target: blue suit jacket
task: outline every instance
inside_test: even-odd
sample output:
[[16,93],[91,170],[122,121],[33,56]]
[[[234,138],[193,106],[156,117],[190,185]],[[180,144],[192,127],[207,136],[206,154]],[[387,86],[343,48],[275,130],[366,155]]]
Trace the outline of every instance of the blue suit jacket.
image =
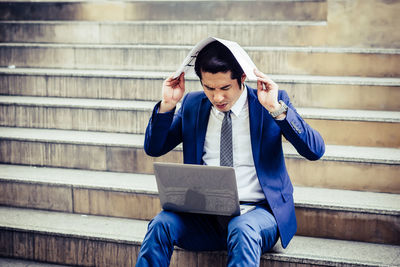
[[[286,92],[279,90],[278,99],[284,101],[289,107],[286,118],[282,121],[275,121],[268,112],[259,102],[257,96],[257,90],[248,87],[248,97],[251,141],[254,163],[260,184],[278,225],[282,246],[286,247],[297,230],[297,226],[293,198],[293,188],[286,169],[282,147],[282,134],[295,147],[299,154],[310,160],[317,160],[324,154],[325,148],[324,142],[320,134],[309,126],[298,114],[292,105]],[[159,102],[155,107],[146,130],[144,149],[148,155],[158,157],[170,151],[179,144],[183,143],[184,164],[203,164],[202,157],[211,104],[203,91],[186,94],[179,110],[175,115],[173,111],[162,114],[157,113]]]

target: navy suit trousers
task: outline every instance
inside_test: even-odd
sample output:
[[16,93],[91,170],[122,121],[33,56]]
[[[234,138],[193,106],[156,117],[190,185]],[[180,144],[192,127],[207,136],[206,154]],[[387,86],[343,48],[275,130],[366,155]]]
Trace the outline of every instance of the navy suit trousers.
[[147,233],[142,244],[136,267],[153,266],[169,266],[174,247],[177,246],[190,251],[210,251],[227,250],[227,266],[259,266],[261,254],[270,250],[276,243],[279,237],[276,220],[265,205],[257,205],[255,209],[241,216],[231,217],[198,214],[180,213],[165,211],[160,212],[149,224]]

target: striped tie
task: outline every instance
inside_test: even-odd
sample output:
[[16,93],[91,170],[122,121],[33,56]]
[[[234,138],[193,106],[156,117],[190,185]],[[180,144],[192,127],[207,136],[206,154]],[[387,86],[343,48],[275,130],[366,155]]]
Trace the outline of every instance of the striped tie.
[[220,145],[220,166],[228,166],[233,167],[233,159],[232,138],[232,122],[230,114],[231,114],[231,111],[227,111],[229,112],[224,112],[225,114],[222,124],[221,128]]

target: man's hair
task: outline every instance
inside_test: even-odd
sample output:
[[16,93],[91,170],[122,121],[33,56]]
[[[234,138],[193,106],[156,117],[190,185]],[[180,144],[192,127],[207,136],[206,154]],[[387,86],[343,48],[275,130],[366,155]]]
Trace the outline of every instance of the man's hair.
[[195,71],[198,77],[202,80],[201,72],[209,72],[214,74],[220,72],[227,73],[225,72],[231,71],[231,79],[236,79],[240,88],[241,88],[241,78],[244,72],[230,50],[224,45],[218,41],[213,41],[204,47],[198,54],[195,63]]

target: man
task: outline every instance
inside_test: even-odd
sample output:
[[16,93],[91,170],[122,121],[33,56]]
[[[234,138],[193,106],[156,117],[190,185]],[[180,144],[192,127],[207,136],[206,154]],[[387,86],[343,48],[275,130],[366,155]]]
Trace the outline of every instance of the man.
[[[168,266],[175,245],[191,251],[228,250],[228,266],[258,266],[261,254],[271,249],[280,237],[283,247],[287,246],[297,229],[293,199],[293,188],[286,170],[282,148],[282,135],[291,142],[300,154],[310,160],[317,160],[323,155],[325,148],[324,141],[318,132],[314,130],[299,116],[289,100],[287,93],[278,89],[278,85],[258,70],[253,70],[258,78],[256,90],[244,85],[246,75],[229,49],[219,42],[215,40],[203,48],[196,57],[195,70],[203,87],[203,91],[189,93],[183,98],[185,89],[184,72],[176,80],[171,77],[164,81],[162,100],[155,107],[147,128],[144,147],[147,154],[156,157],[165,154],[183,142],[184,164],[231,165],[235,168],[240,201],[256,205],[255,209],[243,215],[229,218],[219,216],[181,213],[162,211],[150,222],[137,262],[137,266]],[[225,141],[232,139],[229,150],[230,155],[226,156]],[[174,115],[176,105],[183,97],[182,104],[178,112]]]

